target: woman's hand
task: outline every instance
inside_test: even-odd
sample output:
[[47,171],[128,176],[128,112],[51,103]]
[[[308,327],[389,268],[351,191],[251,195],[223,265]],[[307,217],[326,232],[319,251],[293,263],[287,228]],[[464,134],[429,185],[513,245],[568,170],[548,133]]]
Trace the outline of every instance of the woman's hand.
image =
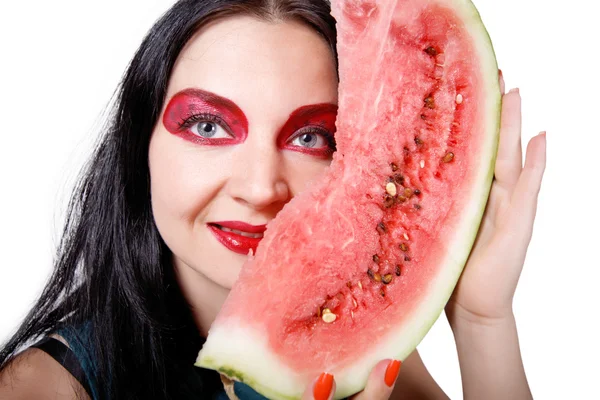
[[[350,398],[352,400],[386,400],[390,398],[395,385],[401,364],[398,360],[383,360],[374,367],[369,376],[365,389]],[[329,374],[323,373],[317,379],[304,393],[302,400],[328,400],[332,399],[336,389],[335,381],[333,376]]]
[[519,91],[514,89],[504,95],[504,82],[500,73],[499,77],[503,100],[499,148],[495,169],[495,177],[483,219],[475,243],[464,271],[446,308],[446,313],[452,327],[465,322],[486,325],[512,317],[512,305],[513,297],[523,266],[528,246],[530,242],[537,206],[537,200],[546,163],[546,137],[544,133],[532,138],[527,148],[525,166],[522,165],[521,134],[521,99]]

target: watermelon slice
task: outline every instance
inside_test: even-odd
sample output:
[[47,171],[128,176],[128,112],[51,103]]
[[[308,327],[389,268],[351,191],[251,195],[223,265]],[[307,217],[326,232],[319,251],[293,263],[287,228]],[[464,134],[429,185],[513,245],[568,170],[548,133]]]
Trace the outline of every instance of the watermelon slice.
[[501,102],[497,66],[491,42],[478,13],[470,0],[334,0],[333,13],[338,22],[340,88],[336,154],[326,176],[288,203],[270,224],[254,258],[249,258],[211,330],[195,365],[219,371],[230,378],[244,382],[271,399],[296,399],[323,370],[334,375],[337,383],[335,398],[342,398],[362,390],[372,367],[383,358],[405,359],[416,347],[442,311],[455,286],[473,244],[489,194],[497,148]]

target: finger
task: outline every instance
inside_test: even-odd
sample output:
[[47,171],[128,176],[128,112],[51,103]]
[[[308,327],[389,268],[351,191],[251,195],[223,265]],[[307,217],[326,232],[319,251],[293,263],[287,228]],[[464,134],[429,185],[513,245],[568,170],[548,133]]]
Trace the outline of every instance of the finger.
[[322,373],[305,391],[302,397],[302,400],[331,400],[335,392],[336,388],[334,377],[330,374],[326,373]]
[[506,189],[512,191],[520,175],[522,167],[521,128],[521,98],[518,89],[513,89],[503,97],[503,103],[502,108],[500,138],[495,170],[495,176],[497,184]]
[[525,226],[530,228],[523,232],[530,236],[536,213],[538,196],[541,186],[546,164],[546,134],[543,132],[530,140],[527,149],[525,165],[520,176],[511,200],[511,212],[512,226]]
[[401,365],[400,361],[394,360],[383,360],[374,367],[369,376],[365,389],[351,398],[353,400],[385,400],[389,399],[394,388]]
[[499,83],[501,94],[504,95],[505,93],[505,82],[503,76],[502,70],[499,69],[498,71],[499,77]]

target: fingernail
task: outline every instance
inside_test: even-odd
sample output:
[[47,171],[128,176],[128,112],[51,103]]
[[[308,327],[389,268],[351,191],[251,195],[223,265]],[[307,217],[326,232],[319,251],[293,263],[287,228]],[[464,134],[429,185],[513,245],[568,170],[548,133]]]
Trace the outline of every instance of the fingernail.
[[541,131],[539,135],[542,136],[546,136],[546,131],[542,131],[542,133]]
[[501,69],[499,69],[499,76],[502,77],[503,77],[503,73]]
[[392,360],[388,365],[386,370],[385,377],[385,383],[388,387],[392,387],[394,384],[397,378],[400,369],[401,363],[400,361],[396,360]]
[[510,90],[509,93],[520,93],[520,92],[519,88],[514,88]]
[[328,400],[330,396],[333,384],[333,375],[326,373],[322,373],[317,380],[314,386],[313,395],[315,400]]

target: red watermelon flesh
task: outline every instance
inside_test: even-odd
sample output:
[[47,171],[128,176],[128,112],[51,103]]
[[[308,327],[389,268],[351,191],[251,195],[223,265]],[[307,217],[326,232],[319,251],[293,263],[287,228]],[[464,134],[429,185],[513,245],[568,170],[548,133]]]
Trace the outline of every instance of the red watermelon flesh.
[[489,193],[497,145],[500,104],[497,67],[490,40],[475,8],[468,0],[338,0],[331,5],[338,24],[340,95],[336,138],[338,150],[326,175],[290,202],[270,224],[256,254],[245,266],[212,328],[196,365],[213,369],[244,382],[266,396],[277,399],[298,398],[317,375],[325,370],[335,375],[337,386],[336,399],[361,391],[372,367],[383,358],[403,359],[410,354],[436,320],[452,292],[472,246]]

